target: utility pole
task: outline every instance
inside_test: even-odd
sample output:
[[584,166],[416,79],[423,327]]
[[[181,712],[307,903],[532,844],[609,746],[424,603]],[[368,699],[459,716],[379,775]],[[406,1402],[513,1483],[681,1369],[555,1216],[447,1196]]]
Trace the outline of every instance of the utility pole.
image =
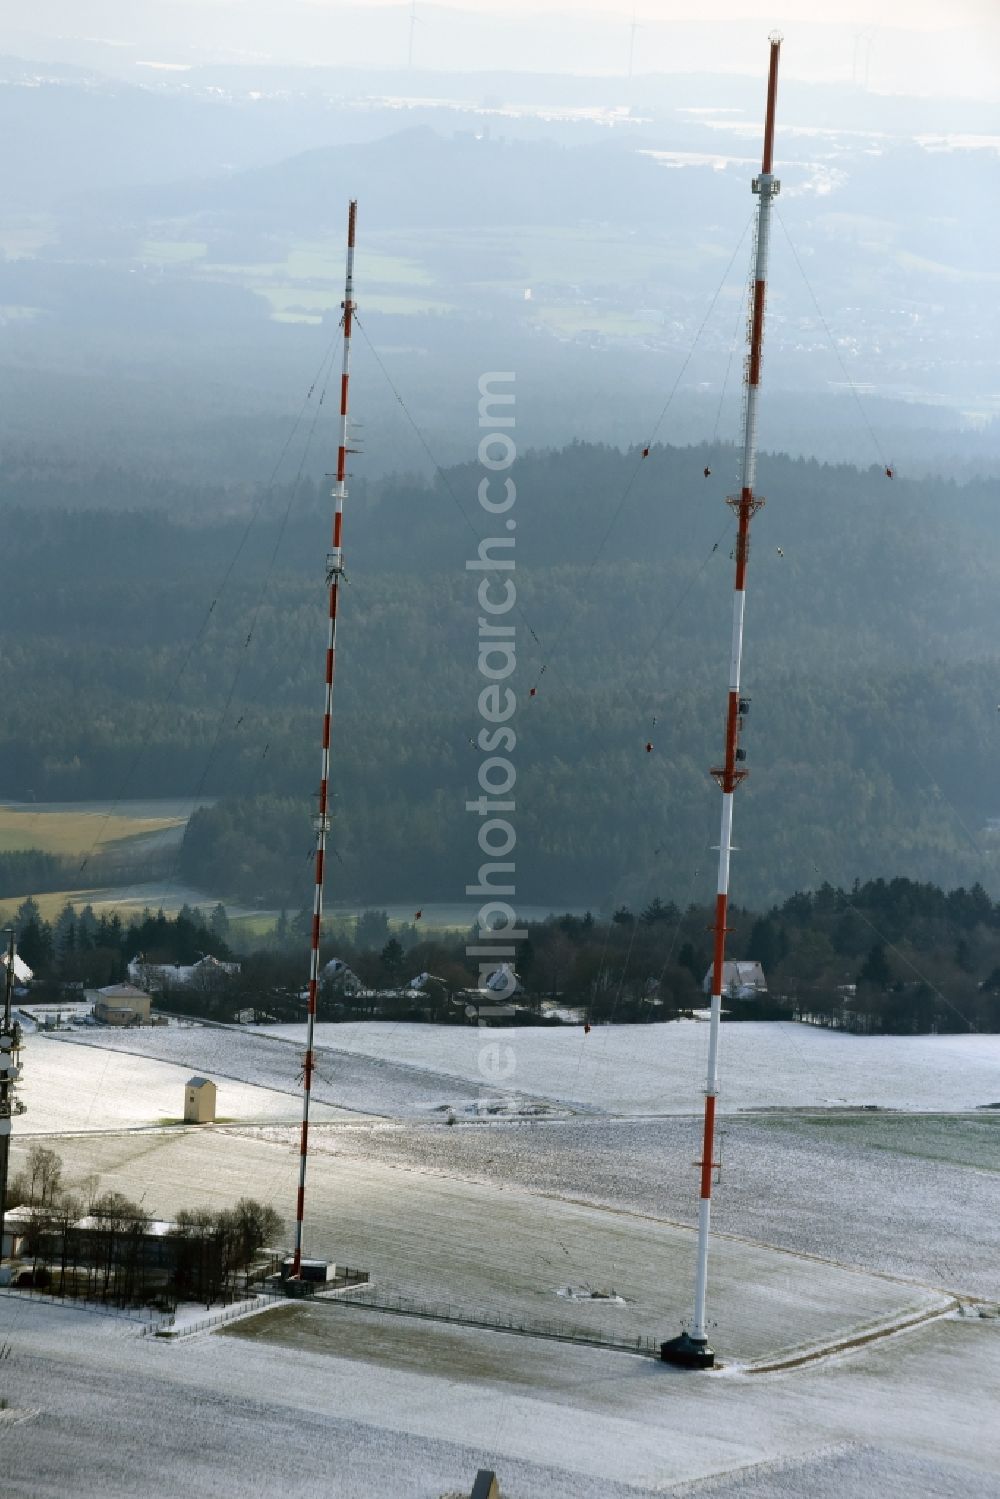
[[0,1021],[0,1260],[2,1256],[4,1226],[7,1198],[12,1121],[15,1114],[24,1112],[24,1106],[15,1096],[16,1085],[21,1073],[19,1058],[21,1043],[21,1026],[13,1020],[11,1007],[15,959],[15,935],[13,929],[9,929],[9,935],[2,1021]]
[[741,767],[746,755],[739,741],[750,701],[741,694],[741,671],[746,585],[751,520],[764,501],[754,493],[757,455],[757,405],[760,382],[771,205],[781,186],[772,171],[777,78],[781,38],[772,34],[761,174],[753,180],[752,189],[758,198],[744,391],[743,436],[740,494],[726,498],[737,515],[734,606],[725,734],[725,765],[710,771],[723,793],[715,917],[710,1024],[699,1208],[694,1316],[691,1330],[660,1345],[662,1361],[688,1368],[704,1369],[714,1366],[715,1355],[708,1343],[706,1327],[706,1301],[712,1182],[715,1163],[715,1111],[718,1088],[718,1053],[724,973],[734,792],[749,772]]
[[354,312],[353,285],[357,202],[349,202],[345,292],[343,306],[343,342],[339,444],[336,476],[332,496],[334,503],[332,546],[326,558],[326,582],[328,593],[328,630],[325,669],[325,695],[322,734],[321,776],[317,812],[314,821],[316,840],[315,871],[307,1013],[307,1037],[303,1071],[303,1110],[300,1141],[300,1162],[292,1277],[300,1279],[311,1088],[314,1068],[314,1035],[319,981],[326,842],[330,830],[329,789],[331,731],[339,588],[344,569],[342,546],[343,505],[346,494],[346,465],[348,449],[348,402],[351,336]]

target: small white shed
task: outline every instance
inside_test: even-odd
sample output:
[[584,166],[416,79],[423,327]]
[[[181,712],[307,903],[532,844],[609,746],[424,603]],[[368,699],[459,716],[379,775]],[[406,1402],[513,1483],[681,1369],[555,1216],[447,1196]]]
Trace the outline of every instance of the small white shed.
[[204,1123],[216,1121],[216,1085],[210,1080],[200,1076],[196,1076],[189,1078],[185,1086],[184,1122]]

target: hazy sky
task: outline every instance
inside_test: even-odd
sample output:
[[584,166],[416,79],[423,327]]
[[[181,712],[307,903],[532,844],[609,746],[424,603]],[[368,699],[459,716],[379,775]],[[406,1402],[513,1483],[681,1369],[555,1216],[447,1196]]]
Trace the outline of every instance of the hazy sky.
[[[441,6],[487,15],[515,11],[536,15],[548,12],[586,12],[601,17],[631,17],[634,8],[638,20],[648,19],[658,21],[730,19],[759,19],[765,27],[782,23],[850,23],[927,30],[945,30],[968,25],[1000,23],[1000,3],[996,0],[778,0],[770,5],[760,0],[635,0],[622,0],[617,4],[604,0],[520,0],[462,0],[459,4]],[[320,8],[336,10],[342,0],[305,0]],[[400,0],[359,0],[370,6],[398,4]],[[246,0],[214,0],[214,3],[241,5]],[[182,0],[182,3],[205,3],[205,0]]]
[[627,69],[633,13],[637,24],[633,59],[636,72],[758,72],[757,30],[762,48],[772,27],[785,34],[784,77],[865,84],[875,91],[1000,99],[1000,0],[774,0],[548,0],[416,0],[416,24],[411,26],[408,0],[0,0],[0,51],[101,64],[102,58],[72,56],[72,47],[115,44],[120,62],[144,60],[177,66],[221,62],[406,66],[412,33],[414,70],[567,72],[623,75]]

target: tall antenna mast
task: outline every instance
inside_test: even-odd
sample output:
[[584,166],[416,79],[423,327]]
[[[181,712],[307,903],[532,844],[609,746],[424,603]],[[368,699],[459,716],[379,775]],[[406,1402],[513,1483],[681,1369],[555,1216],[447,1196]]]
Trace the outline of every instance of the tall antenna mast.
[[348,448],[348,402],[351,334],[354,308],[353,293],[355,238],[357,204],[355,199],[349,202],[345,291],[343,306],[343,345],[339,442],[336,477],[332,495],[335,503],[332,546],[325,563],[329,603],[329,625],[325,669],[325,698],[322,737],[321,777],[317,813],[314,820],[316,839],[315,872],[307,1014],[307,1038],[303,1069],[303,1104],[294,1255],[292,1276],[299,1279],[301,1267],[309,1117],[314,1059],[314,1036],[319,980],[326,842],[330,828],[329,797],[330,746],[339,586],[344,569],[342,547],[343,506],[346,493],[346,464]]
[[0,1013],[0,1260],[2,1252],[9,1170],[9,1159],[13,1116],[24,1111],[24,1106],[15,1097],[15,1087],[21,1071],[19,1060],[21,1028],[12,1018],[11,1000],[15,973],[15,932],[10,928],[6,972],[4,978],[4,996],[3,1009]]
[[730,670],[725,737],[725,764],[711,772],[723,792],[715,918],[711,1007],[699,1211],[694,1317],[690,1331],[661,1344],[661,1358],[667,1362],[690,1368],[711,1368],[716,1357],[708,1342],[706,1328],[706,1300],[712,1184],[714,1162],[719,1033],[725,960],[734,792],[748,772],[740,766],[746,755],[739,741],[749,701],[741,695],[741,668],[750,526],[753,516],[765,501],[754,493],[757,453],[757,404],[760,381],[771,204],[781,186],[772,173],[773,146],[780,36],[772,34],[761,174],[754,179],[751,187],[758,198],[744,391],[744,422],[740,494],[726,498],[737,514],[738,528],[735,550],[735,589]]

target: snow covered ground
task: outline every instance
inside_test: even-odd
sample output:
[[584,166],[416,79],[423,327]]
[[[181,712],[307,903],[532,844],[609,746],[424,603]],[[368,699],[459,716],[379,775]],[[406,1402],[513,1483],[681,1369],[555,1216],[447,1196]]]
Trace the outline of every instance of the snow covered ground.
[[[796,1251],[943,1286],[960,1293],[1000,1300],[1000,1215],[996,1210],[1000,1165],[1000,1116],[985,1113],[975,1116],[849,1115],[747,1116],[727,1118],[720,1138],[722,1169],[713,1194],[713,1221],[718,1229]],[[692,1118],[620,1119],[576,1117],[534,1125],[491,1123],[488,1127],[397,1124],[319,1131],[316,1137],[340,1156],[506,1188],[511,1186],[695,1224],[700,1122]]]
[[[689,1310],[694,1249],[692,1229],[642,1211],[600,1208],[510,1185],[506,1187],[354,1157],[342,1148],[342,1128],[314,1131],[309,1163],[307,1252],[370,1270],[382,1293],[467,1313],[556,1324],[567,1330],[598,1331],[626,1341],[675,1333]],[[919,1286],[773,1249],[738,1237],[719,1237],[712,1256],[713,1313],[725,1327],[727,1354],[736,1359],[758,1359],[830,1342],[901,1315],[942,1305],[941,1295]],[[157,1217],[171,1217],[180,1207],[229,1205],[248,1190],[272,1202],[288,1220],[295,1205],[299,1145],[293,1129],[260,1129],[76,1137],[60,1143],[65,1172],[78,1179],[96,1172],[102,1184],[142,1200]],[[558,1295],[569,1284],[617,1294],[624,1302],[574,1302]]]
[[[657,1025],[596,1027],[586,1036],[581,1028],[518,1028],[495,1030],[407,1023],[318,1024],[317,1041],[321,1046],[417,1067],[497,1090],[489,1071],[499,1066],[507,1073],[501,1087],[601,1111],[632,1114],[701,1111],[708,1027],[692,1020]],[[792,1023],[724,1024],[721,1047],[721,1108],[725,1110],[876,1105],[889,1108],[958,1110],[1000,1101],[1000,1035],[956,1035],[913,1037],[863,1037]],[[301,1036],[301,1026],[262,1027],[267,1035]],[[338,1064],[331,1059],[329,1075],[335,1083]],[[489,1047],[501,1047],[498,1062]]]
[[1000,1429],[995,1419],[1000,1390],[1000,1335],[996,1324],[949,1320],[785,1376],[683,1375],[646,1359],[466,1329],[442,1328],[342,1309],[332,1314],[289,1305],[235,1331],[164,1345],[112,1320],[0,1298],[0,1345],[11,1349],[0,1365],[0,1396],[11,1404],[0,1416],[4,1499],[134,1498],[254,1499],[433,1499],[468,1491],[480,1465],[497,1469],[506,1499],[634,1499],[655,1493],[733,1499],[942,1499],[1000,1499]]
[[[708,1028],[698,1022],[684,1021],[661,1025],[598,1027],[585,1036],[582,1027],[489,1029],[378,1022],[317,1025],[319,1068],[314,1098],[364,1113],[423,1119],[447,1106],[467,1115],[483,1100],[512,1093],[589,1113],[628,1115],[701,1112]],[[861,1037],[790,1023],[748,1023],[723,1026],[720,1111],[861,1107],[955,1111],[1000,1102],[1000,1035]],[[193,1026],[67,1034],[65,1039],[110,1051],[124,1051],[271,1088],[296,1089],[305,1027],[290,1025],[255,1028]]]
[[[227,1077],[281,1090],[300,1091],[304,1027],[289,1027],[283,1036],[262,1035],[246,1027],[184,1025],[137,1030],[66,1033],[65,1040],[107,1051],[134,1053],[141,1056],[176,1063],[216,1079]],[[466,1086],[457,1087],[454,1078],[409,1064],[343,1051],[332,1053],[325,1049],[319,1056],[313,1083],[313,1101],[371,1115],[420,1118],[457,1098],[471,1099],[474,1093]],[[25,1048],[25,1071],[30,1060]]]
[[[301,1099],[294,1080],[295,1059],[289,1047],[289,1076],[285,1091],[253,1085],[211,1071],[137,1056],[123,1050],[70,1044],[74,1038],[36,1033],[28,1037],[22,1053],[24,1068],[18,1094],[28,1110],[16,1123],[16,1138],[80,1131],[120,1130],[174,1122],[183,1117],[185,1083],[195,1070],[202,1070],[217,1083],[217,1118],[245,1121],[294,1121],[301,1114]],[[319,1103],[316,1120],[338,1118],[338,1110]]]
[[[479,1465],[497,1467],[508,1499],[628,1499],[664,1492],[720,1499],[953,1499],[1000,1499],[1000,1322],[946,1318],[781,1375],[747,1373],[747,1364],[830,1344],[964,1296],[1000,1300],[1000,1113],[975,1107],[1000,1100],[1000,1037],[858,1038],[799,1026],[755,1024],[724,1028],[721,1159],[708,1293],[713,1340],[726,1367],[711,1376],[684,1376],[636,1356],[347,1307],[286,1305],[222,1334],[199,1334],[168,1348],[137,1336],[136,1324],[0,1297],[0,1434],[4,1499],[149,1496],[371,1499],[390,1491],[415,1499],[467,1492]],[[377,1294],[445,1310],[634,1340],[672,1335],[690,1311],[705,1026],[690,1022],[651,1027],[494,1031],[409,1025],[322,1026],[307,1194],[307,1252],[371,1269]],[[27,1038],[23,1095],[31,1111],[16,1123],[13,1166],[20,1167],[33,1132],[52,1132],[69,1181],[90,1175],[168,1217],[180,1206],[223,1205],[250,1191],[292,1218],[297,1178],[301,1031],[188,1026]],[[462,1107],[497,1089],[479,1064],[515,1066],[504,1086],[553,1103],[554,1118],[472,1120]],[[209,1131],[154,1127],[181,1112],[183,1083],[193,1071],[216,1078],[223,1124]],[[599,1301],[563,1295],[567,1286],[610,1293]]]

